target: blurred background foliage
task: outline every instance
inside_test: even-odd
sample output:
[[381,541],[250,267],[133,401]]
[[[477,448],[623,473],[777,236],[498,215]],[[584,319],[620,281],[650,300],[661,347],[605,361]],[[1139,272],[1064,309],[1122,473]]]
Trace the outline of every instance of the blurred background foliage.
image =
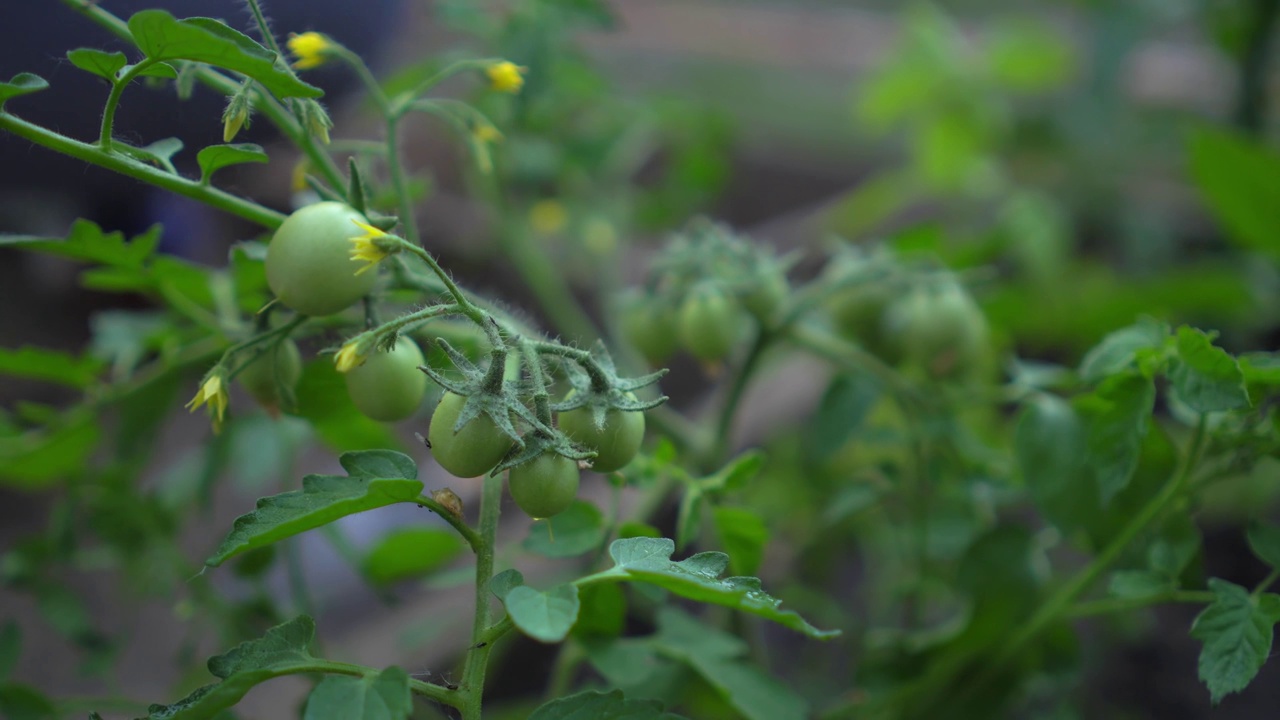
[[[407,87],[459,56],[503,56],[532,69],[521,95],[468,97],[504,132],[487,175],[449,149],[438,123],[412,127],[412,161],[429,243],[460,276],[570,338],[587,339],[610,327],[609,296],[631,282],[665,235],[704,213],[796,256],[793,283],[816,277],[822,260],[841,248],[881,243],[900,258],[936,261],[958,271],[988,316],[1007,383],[924,432],[957,451],[937,472],[951,479],[929,508],[927,554],[951,573],[930,578],[923,618],[963,618],[907,638],[868,629],[899,614],[905,590],[888,510],[878,504],[906,459],[903,419],[875,388],[840,374],[799,401],[763,408],[740,440],[768,451],[762,477],[734,502],[716,507],[702,544],[764,547],[758,570],[778,595],[822,625],[850,628],[851,643],[799,648],[788,638],[761,637],[781,674],[807,697],[840,698],[853,687],[895,682],[943,645],[962,646],[1040,591],[1046,536],[992,528],[1021,481],[982,474],[1013,461],[992,449],[1007,441],[1017,388],[1049,386],[1105,335],[1144,316],[1215,330],[1230,351],[1275,350],[1280,307],[1280,157],[1275,154],[1275,0],[843,2],[816,0],[520,0],[492,2],[402,3],[365,38],[379,50],[388,88]],[[191,344],[201,317],[233,300],[250,311],[266,289],[252,255],[252,230],[132,186],[106,213],[60,164],[41,170],[42,152],[3,136],[0,231],[61,236],[73,217],[87,217],[72,237],[135,236],[164,220],[168,264],[71,277],[65,265],[3,249],[3,344],[89,349],[66,367],[41,356],[6,361],[28,380],[0,385],[0,576],[17,618],[39,613],[14,675],[58,698],[91,692],[156,698],[179,694],[197,682],[174,668],[197,664],[212,642],[190,618],[214,618],[221,646],[254,635],[298,609],[351,622],[332,641],[376,659],[377,638],[440,674],[451,656],[431,647],[461,609],[425,603],[466,579],[449,541],[380,531],[419,519],[411,515],[344,527],[240,562],[235,579],[191,577],[193,562],[248,499],[288,485],[304,472],[333,464],[313,448],[406,447],[412,441],[356,414],[326,358],[310,363],[302,377],[300,419],[243,414],[216,438],[175,410],[214,355]],[[1091,624],[1080,641],[1055,637],[1035,666],[1037,682],[1012,705],[1019,717],[1210,717],[1185,631],[1191,615],[1174,613]],[[1274,463],[1261,464],[1218,488],[1199,527],[1170,529],[1206,542],[1196,562],[1224,576],[1243,552],[1239,523],[1275,503]],[[531,691],[549,678],[547,651],[526,641],[507,652],[495,683],[521,718]],[[0,76],[33,69],[68,48],[55,24],[30,34],[15,3],[0,12],[0,35],[31,34],[48,43],[0,66]],[[265,175],[235,175],[234,186],[287,207],[291,161],[282,148]],[[692,717],[752,716],[703,679],[677,693]],[[157,108],[167,130],[137,126],[143,140],[220,128],[216,115]],[[679,358],[665,391],[682,407],[696,407],[709,381],[689,358]],[[1217,712],[1244,719],[1275,705],[1277,683],[1260,680]],[[0,695],[0,709],[14,717],[41,717],[49,701],[10,684]],[[1165,434],[1150,435],[1139,476],[1164,477],[1174,460]],[[317,28],[342,40],[347,8],[329,8],[279,32]],[[103,371],[128,384],[72,407],[69,400]],[[329,105],[359,129],[362,106],[339,89]],[[396,548],[407,542],[435,547],[420,566],[402,567]],[[173,12],[240,18],[238,5],[210,2]],[[1006,587],[1011,605],[980,605],[975,587]],[[659,633],[672,651],[684,617],[663,616]],[[69,98],[64,117],[96,113],[97,98]],[[190,318],[153,313],[149,302],[177,298]],[[173,360],[157,377],[135,374],[145,357]],[[654,516],[665,533],[679,520],[674,504]],[[379,619],[368,609],[395,597],[399,603]],[[988,558],[1019,557],[994,576]],[[464,328],[451,343],[478,354]],[[0,681],[11,643],[0,633]],[[626,671],[593,657],[595,672]],[[1089,691],[1059,704],[1082,680]],[[58,715],[86,709],[67,699]],[[8,159],[32,157],[19,174]],[[51,433],[28,432],[57,417]]]

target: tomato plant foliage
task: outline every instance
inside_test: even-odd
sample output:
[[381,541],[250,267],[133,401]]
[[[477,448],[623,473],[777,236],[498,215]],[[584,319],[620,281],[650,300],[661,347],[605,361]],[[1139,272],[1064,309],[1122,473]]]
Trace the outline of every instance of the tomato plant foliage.
[[[294,28],[281,43],[256,0],[246,0],[256,31],[152,8],[118,19],[106,3],[66,2],[128,49],[71,48],[66,61],[106,86],[98,138],[73,138],[23,118],[49,84],[30,72],[0,83],[0,132],[213,207],[261,229],[254,238],[237,229],[224,267],[175,256],[161,225],[130,237],[81,218],[64,235],[0,234],[0,250],[75,264],[74,283],[120,306],[92,315],[87,348],[0,347],[0,373],[32,393],[0,410],[0,486],[51,506],[43,527],[3,549],[0,582],[41,617],[0,626],[0,714],[51,718],[99,701],[50,697],[64,691],[23,662],[53,634],[79,649],[84,675],[125,675],[124,640],[98,616],[81,576],[98,569],[140,596],[164,599],[182,624],[180,700],[145,706],[147,720],[191,720],[257,713],[255,687],[290,674],[308,687],[296,713],[307,720],[406,720],[430,709],[450,717],[627,720],[1087,716],[1082,664],[1117,661],[1111,633],[1079,632],[1081,622],[1126,622],[1159,605],[1188,604],[1199,658],[1167,663],[1199,674],[1207,704],[1229,704],[1266,670],[1280,613],[1276,465],[1280,457],[1280,357],[1273,349],[1277,214],[1267,190],[1280,183],[1280,163],[1262,140],[1202,124],[1186,134],[1189,178],[1227,242],[1211,249],[1169,241],[1186,259],[1102,213],[1078,213],[1077,196],[1027,174],[1026,128],[1054,127],[1036,94],[1064,91],[1072,53],[1050,28],[1018,23],[973,35],[936,7],[904,11],[901,47],[861,88],[854,118],[871,137],[900,133],[908,155],[812,212],[804,231],[770,231],[772,245],[695,214],[729,179],[727,123],[702,106],[620,98],[577,45],[576,30],[617,24],[605,2],[522,0],[500,15],[445,1],[437,9],[468,44],[379,78],[339,35]],[[187,150],[176,137],[135,144],[116,109],[152,90],[223,97],[223,143]],[[451,132],[462,147],[466,214],[491,241],[459,253],[436,216],[434,172],[403,151],[411,132]],[[357,78],[384,133],[368,142],[334,125],[307,73],[322,65]],[[355,595],[330,567],[317,583],[312,544],[321,542],[386,611],[349,612]],[[289,213],[242,195],[253,177],[280,178],[293,162]],[[1221,561],[1202,527],[1225,528],[1261,571]],[[1104,256],[1076,239],[1080,216],[1127,241]],[[368,665],[342,661],[351,640],[395,626]],[[211,682],[197,688],[188,658],[216,637],[228,650],[207,659]],[[250,120],[271,126],[281,144],[233,142]],[[530,691],[524,652],[549,669],[546,690]],[[346,621],[343,641],[316,641]],[[439,397],[424,431],[420,406]]]

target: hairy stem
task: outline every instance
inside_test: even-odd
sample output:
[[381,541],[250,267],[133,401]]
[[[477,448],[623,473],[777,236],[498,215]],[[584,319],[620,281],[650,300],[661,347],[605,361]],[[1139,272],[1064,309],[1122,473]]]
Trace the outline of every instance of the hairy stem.
[[0,130],[5,130],[46,148],[119,173],[193,199],[271,229],[277,228],[285,219],[285,215],[249,200],[168,172],[117,153],[108,152],[98,145],[81,142],[23,120],[6,112],[0,112]]
[[493,575],[497,528],[499,520],[503,477],[485,475],[483,482],[480,510],[479,534],[480,538],[479,548],[476,555],[475,607],[471,646],[466,655],[464,671],[459,691],[463,701],[459,706],[463,720],[480,720],[482,701],[488,659],[496,636],[490,629],[491,611],[490,594],[488,584]]

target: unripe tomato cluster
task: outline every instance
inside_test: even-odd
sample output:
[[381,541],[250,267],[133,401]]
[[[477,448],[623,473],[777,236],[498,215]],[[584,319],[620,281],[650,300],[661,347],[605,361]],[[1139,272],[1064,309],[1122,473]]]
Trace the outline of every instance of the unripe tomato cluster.
[[[366,266],[352,259],[352,238],[360,236],[365,217],[340,202],[317,202],[290,215],[274,234],[266,253],[266,278],[279,303],[302,315],[328,315],[340,312],[375,290],[376,273],[357,273]],[[344,373],[348,393],[358,412],[379,421],[401,421],[417,413],[429,381],[419,368],[425,361],[419,346],[408,337],[399,337],[391,349],[371,352]],[[435,460],[450,473],[466,479],[489,472],[510,453],[515,442],[488,413],[480,413],[457,427],[468,398],[446,391],[431,417],[428,438]],[[598,426],[593,411],[584,407],[559,414],[562,432],[580,446],[596,453],[592,468],[605,473],[623,468],[639,451],[645,428],[643,412],[609,409]],[[548,450],[510,470],[508,481],[513,500],[533,518],[549,518],[571,505],[579,487],[578,462]],[[708,360],[727,353],[739,337],[745,318],[729,318],[742,307],[715,287],[707,287],[695,294],[678,313],[680,336],[693,353]],[[282,404],[282,390],[291,394],[301,376],[301,356],[293,342],[286,337],[240,371],[241,384],[263,405],[275,408]],[[676,333],[667,333],[673,349]],[[667,352],[654,345],[654,356]]]

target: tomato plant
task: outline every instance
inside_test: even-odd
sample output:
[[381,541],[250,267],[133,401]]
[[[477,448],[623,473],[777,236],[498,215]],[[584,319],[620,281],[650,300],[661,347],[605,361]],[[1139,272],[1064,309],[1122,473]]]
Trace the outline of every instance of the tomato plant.
[[[0,348],[0,539],[0,716],[172,719],[299,716],[306,720],[572,718],[791,720],[1157,716],[1264,709],[1280,602],[1280,353],[1275,352],[1280,224],[1271,208],[1280,162],[1265,133],[1273,15],[1217,7],[1071,8],[1072,30],[943,8],[775,11],[753,2],[715,9],[733,23],[699,23],[699,64],[727,26],[819,22],[814,48],[873,11],[901,40],[858,79],[852,118],[833,68],[744,66],[771,58],[768,32],[694,73],[674,51],[661,65],[698,103],[615,89],[609,29],[635,13],[635,28],[674,27],[671,2],[619,11],[598,0],[512,0],[495,13],[461,0],[432,3],[431,18],[450,26],[424,57],[384,70],[343,42],[355,24],[274,30],[258,0],[244,0],[251,28],[149,8],[118,18],[112,1],[63,0],[69,17],[124,49],[74,48],[63,63],[101,88],[101,97],[67,93],[98,136],[73,137],[42,113],[49,83],[31,72],[0,80],[0,131],[33,159],[0,172],[16,188],[56,152],[161,193],[138,204],[165,222],[133,236],[82,218],[62,237],[44,236],[60,208],[0,190],[0,220],[31,224],[0,239],[15,347]],[[1169,20],[1211,29],[1225,54],[1198,78],[1238,64],[1240,105],[1184,128],[1210,98],[1170,114],[1126,105],[1132,86],[1167,93],[1177,77],[1142,83],[1145,61],[1118,74],[1130,37],[1192,43],[1187,33],[1136,33]],[[186,143],[222,127],[224,142],[188,150],[133,123],[132,107],[160,118],[199,118]],[[161,111],[169,96],[215,99],[223,113]],[[1071,84],[1074,40],[1098,51],[1086,82]],[[1128,659],[1159,652],[1162,676]],[[1,25],[48,37],[25,18]],[[266,147],[234,138],[267,131]]]

